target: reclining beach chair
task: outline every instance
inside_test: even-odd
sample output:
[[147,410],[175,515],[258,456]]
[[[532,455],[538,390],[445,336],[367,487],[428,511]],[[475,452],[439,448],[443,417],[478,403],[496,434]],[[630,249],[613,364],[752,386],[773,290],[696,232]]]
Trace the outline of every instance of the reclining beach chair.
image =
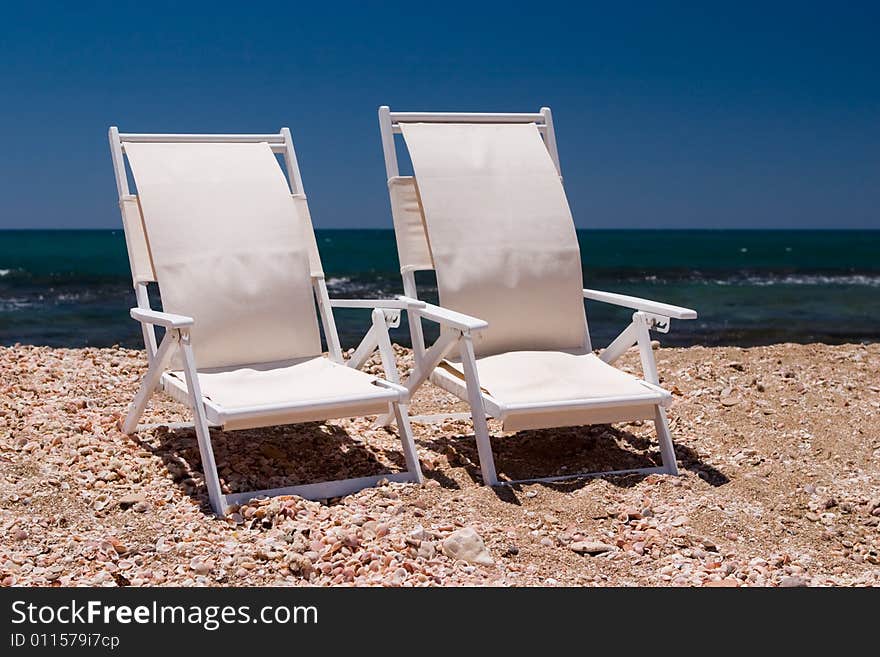
[[[308,208],[289,130],[267,135],[189,135],[123,134],[111,127],[110,143],[137,303],[129,314],[141,323],[150,367],[122,425],[123,432],[133,433],[149,399],[158,388],[191,408],[211,507],[222,516],[228,507],[258,496],[295,495],[315,499],[343,496],[382,480],[419,482],[422,478],[406,409],[408,394],[399,381],[387,329],[396,322],[405,303],[399,301],[329,300]],[[231,494],[222,492],[211,444],[210,425],[233,430],[387,413],[391,411],[397,420],[407,472]],[[372,326],[350,362],[344,363],[331,307],[372,308]],[[378,346],[388,381],[358,370]],[[151,310],[146,285],[157,281],[164,311]],[[329,348],[329,357],[323,357],[315,303]],[[137,196],[129,193],[125,155],[137,188]],[[157,348],[155,326],[163,327],[166,334]],[[275,156],[283,154],[288,179]]]
[[[693,310],[618,294],[583,289],[580,248],[562,183],[550,109],[527,114],[395,113],[383,106],[378,112],[404,289],[415,360],[414,371],[405,384],[412,395],[427,379],[470,404],[483,482],[492,486],[498,483],[485,416],[501,419],[506,431],[644,420],[655,422],[663,466],[522,480],[549,481],[599,475],[659,472],[677,474],[676,460],[664,411],[672,395],[660,387],[648,330],[668,331],[671,319],[696,319]],[[584,298],[634,309],[631,324],[598,356],[593,354],[584,308]],[[435,270],[440,306],[419,302],[414,271]],[[632,377],[612,364],[635,343],[639,348],[644,378]],[[394,134],[402,134],[413,166],[414,176],[399,176]],[[425,346],[422,319],[441,324],[440,338],[429,349]],[[379,422],[391,422],[387,414]]]

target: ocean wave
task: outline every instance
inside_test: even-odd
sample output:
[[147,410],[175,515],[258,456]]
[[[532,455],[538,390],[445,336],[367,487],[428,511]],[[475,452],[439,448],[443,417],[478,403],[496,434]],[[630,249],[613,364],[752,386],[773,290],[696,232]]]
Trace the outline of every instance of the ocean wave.
[[23,281],[29,281],[33,279],[31,272],[19,267],[8,267],[6,268],[0,268],[0,280],[3,280],[4,284],[17,284]]
[[342,277],[330,277],[326,280],[328,291],[332,294],[336,294],[350,292],[361,287],[352,281],[351,277],[340,276]]
[[11,312],[16,311],[34,306],[34,302],[26,298],[16,297],[10,298],[0,298],[0,312]]
[[343,276],[344,277],[329,277],[327,280],[327,285],[330,287],[334,287],[349,284],[352,278]]
[[128,299],[129,290],[111,290],[101,289],[70,291],[57,290],[50,288],[41,290],[9,290],[14,296],[0,297],[0,312],[12,312],[27,309],[47,309],[55,307],[75,307],[90,304],[107,304],[116,305],[121,299],[123,307]]
[[648,283],[652,285],[690,285],[745,286],[761,287],[774,286],[837,286],[880,287],[880,274],[868,273],[798,273],[758,271],[740,271],[731,272],[689,271],[662,272],[658,274],[641,274],[635,275],[625,272],[600,272],[599,276],[588,276],[588,279],[637,285]]
[[764,275],[752,275],[733,278],[709,280],[704,282],[724,286],[739,285],[761,287],[780,285],[799,286],[826,286],[831,285],[880,287],[880,276],[874,275],[833,275],[811,274],[791,274],[789,275],[770,276]]
[[402,293],[402,287],[393,276],[382,273],[372,275],[351,277],[347,276],[331,277],[326,280],[331,297],[343,295],[360,298],[392,298]]

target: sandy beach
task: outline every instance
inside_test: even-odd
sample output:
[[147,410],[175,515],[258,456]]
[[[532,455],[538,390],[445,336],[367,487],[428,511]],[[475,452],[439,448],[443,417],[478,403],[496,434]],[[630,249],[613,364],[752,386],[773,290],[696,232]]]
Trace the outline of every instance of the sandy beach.
[[[480,486],[475,447],[467,420],[414,427],[426,485],[390,484],[325,504],[290,497],[251,503],[222,521],[209,513],[193,430],[159,427],[128,438],[116,428],[146,367],[143,352],[125,349],[59,349],[19,346],[0,348],[0,581],[4,586],[295,585],[669,585],[728,586],[879,585],[880,574],[880,344],[839,346],[781,344],[754,348],[661,348],[657,354],[663,385],[675,394],[669,414],[682,476],[622,477],[494,489]],[[360,419],[231,433],[212,432],[221,477],[230,492],[396,470],[402,462],[396,435]],[[658,457],[650,423],[502,434],[496,424],[494,446],[500,476],[507,478],[648,465]],[[464,528],[473,528],[486,546],[476,564],[450,558],[447,537]],[[428,384],[414,399],[412,414],[467,410],[454,399]],[[186,422],[186,408],[159,395],[149,409],[144,422]],[[403,372],[412,360],[403,348],[397,350]],[[624,366],[637,372],[637,358],[630,352]]]

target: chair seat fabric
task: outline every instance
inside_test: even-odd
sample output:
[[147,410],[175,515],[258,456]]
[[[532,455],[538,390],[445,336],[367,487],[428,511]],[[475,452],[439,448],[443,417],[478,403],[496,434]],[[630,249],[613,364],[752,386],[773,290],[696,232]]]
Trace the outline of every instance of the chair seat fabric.
[[[214,406],[233,413],[238,409],[308,403],[321,404],[348,397],[358,397],[367,402],[374,400],[381,401],[398,395],[395,391],[374,384],[376,377],[334,362],[324,356],[292,361],[210,370],[199,370],[198,375],[203,397]],[[181,370],[168,373],[169,382],[186,392],[185,376]]]
[[[523,404],[546,403],[585,400],[595,400],[614,397],[631,398],[636,401],[658,398],[658,391],[637,378],[605,363],[592,353],[578,354],[555,351],[514,351],[476,359],[481,388],[506,407]],[[462,363],[446,361],[446,365],[463,376]]]

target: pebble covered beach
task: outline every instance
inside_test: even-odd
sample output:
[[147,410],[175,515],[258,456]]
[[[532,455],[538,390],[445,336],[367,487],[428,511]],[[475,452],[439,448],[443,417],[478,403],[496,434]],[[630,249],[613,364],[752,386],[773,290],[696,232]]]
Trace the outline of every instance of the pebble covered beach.
[[[527,586],[634,585],[737,586],[879,585],[880,574],[880,345],[783,344],[751,348],[663,348],[656,352],[663,385],[675,394],[669,417],[682,476],[629,476],[496,488],[482,487],[469,420],[413,425],[426,484],[386,484],[337,500],[314,502],[292,497],[250,502],[222,520],[209,511],[193,429],[172,427],[189,419],[186,408],[158,394],[142,422],[171,423],[127,437],[116,428],[146,368],[144,352],[119,348],[67,349],[21,346],[0,348],[0,584],[7,586],[75,586],[454,585]],[[250,490],[397,470],[403,464],[395,429],[372,429],[370,417],[239,432],[211,431],[221,477],[228,491]],[[557,429],[506,435],[493,423],[493,445],[500,477],[510,479],[590,470],[650,466],[659,458],[650,422]],[[412,414],[466,411],[466,405],[428,384],[414,397]],[[411,365],[409,352],[397,349],[402,372]],[[622,366],[638,372],[638,358],[629,352]]]

